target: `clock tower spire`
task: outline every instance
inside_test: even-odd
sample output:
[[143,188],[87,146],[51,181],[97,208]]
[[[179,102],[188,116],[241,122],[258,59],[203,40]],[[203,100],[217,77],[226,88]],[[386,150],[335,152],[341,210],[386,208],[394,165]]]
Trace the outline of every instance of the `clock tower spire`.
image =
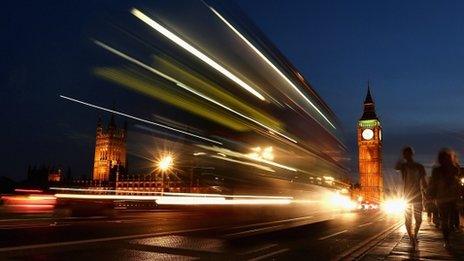
[[368,81],[368,87],[366,97],[364,103],[364,110],[362,116],[358,122],[357,130],[358,145],[359,172],[361,191],[361,195],[365,201],[376,203],[380,203],[383,198],[383,186],[382,163],[382,130],[379,118],[377,116],[375,109],[375,104],[371,94],[370,85]]

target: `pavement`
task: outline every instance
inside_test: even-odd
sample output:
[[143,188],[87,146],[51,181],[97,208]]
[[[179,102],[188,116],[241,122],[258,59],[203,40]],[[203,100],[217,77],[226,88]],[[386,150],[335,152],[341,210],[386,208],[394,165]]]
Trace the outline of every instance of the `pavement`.
[[0,260],[157,260],[161,259],[188,260],[194,259],[219,260],[306,260],[328,260],[337,259],[347,251],[359,248],[364,242],[399,225],[401,218],[392,218],[379,211],[348,213],[341,213],[328,220],[314,212],[303,216],[283,217],[289,211],[274,211],[265,216],[262,210],[236,211],[232,213],[211,213],[176,211],[122,212],[114,217],[94,217],[80,218],[74,217],[59,219],[40,217],[24,219],[12,219],[0,221]]
[[444,241],[440,230],[436,228],[433,224],[429,223],[424,216],[422,225],[418,237],[419,243],[414,249],[411,245],[404,225],[399,227],[384,237],[368,250],[360,255],[351,257],[350,259],[361,260],[418,260],[464,260],[464,232],[456,232],[451,235],[451,244],[450,248],[446,249],[443,246]]

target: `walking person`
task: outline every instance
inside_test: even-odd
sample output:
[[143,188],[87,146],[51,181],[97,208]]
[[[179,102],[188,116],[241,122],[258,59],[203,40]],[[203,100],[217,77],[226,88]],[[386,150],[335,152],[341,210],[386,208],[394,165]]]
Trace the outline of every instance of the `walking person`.
[[458,188],[457,189],[457,194],[455,207],[452,211],[452,224],[451,231],[459,232],[460,230],[460,223],[459,210],[458,208],[460,204],[461,186],[459,186],[459,184],[461,176],[461,170],[459,162],[459,159],[456,152],[452,150],[452,159],[453,163],[458,169],[458,173],[456,176]]
[[[437,228],[439,227],[438,210],[434,200],[429,197],[424,197],[424,200],[425,204],[424,204],[428,219],[428,223],[432,224],[433,223]],[[427,180],[428,184],[430,183],[431,177],[429,176]]]
[[440,226],[443,234],[444,242],[444,247],[448,249],[450,242],[449,237],[454,221],[454,216],[456,208],[456,202],[458,198],[458,185],[459,169],[455,164],[453,157],[453,151],[449,149],[442,149],[438,155],[438,166],[434,167],[429,188],[429,194],[436,202],[438,207],[440,222]]
[[[425,169],[423,165],[414,161],[413,156],[415,151],[410,147],[405,147],[402,151],[402,158],[397,163],[395,169],[401,172],[401,175],[404,187],[404,196],[407,201],[407,207],[405,213],[405,223],[406,229],[413,247],[417,244],[418,240],[417,236],[422,222],[423,201],[422,200],[422,190],[425,190],[427,186]],[[412,230],[412,219],[414,216],[415,224],[413,232]]]

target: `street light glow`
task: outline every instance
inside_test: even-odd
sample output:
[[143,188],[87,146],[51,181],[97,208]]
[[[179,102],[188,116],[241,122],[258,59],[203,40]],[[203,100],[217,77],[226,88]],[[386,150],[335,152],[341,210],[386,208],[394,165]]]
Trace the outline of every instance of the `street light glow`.
[[158,164],[158,169],[164,172],[167,171],[168,171],[172,168],[173,164],[173,157],[170,155],[165,155],[159,160],[157,166]]
[[263,150],[262,148],[258,146],[259,147],[251,148],[252,152],[248,154],[249,157],[253,159],[262,159],[272,161],[274,160],[273,148],[272,146],[266,147]]
[[382,209],[383,209],[385,213],[392,215],[398,215],[403,214],[406,210],[407,206],[407,202],[405,199],[401,198],[393,198],[391,199],[387,199],[383,204]]

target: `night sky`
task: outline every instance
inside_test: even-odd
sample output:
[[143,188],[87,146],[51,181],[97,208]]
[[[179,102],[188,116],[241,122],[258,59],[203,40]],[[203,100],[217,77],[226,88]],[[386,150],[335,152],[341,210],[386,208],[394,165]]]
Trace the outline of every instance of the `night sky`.
[[[389,1],[385,3],[370,1],[255,1],[242,0],[236,2],[243,10],[308,80],[335,112],[343,125],[347,143],[351,151],[353,166],[356,166],[356,123],[362,113],[362,106],[367,86],[367,79],[371,81],[372,92],[383,127],[385,170],[388,176],[395,175],[391,168],[402,146],[408,144],[416,147],[417,159],[430,167],[434,162],[436,153],[441,147],[448,146],[463,154],[463,136],[464,58],[464,2],[420,1]],[[66,102],[58,98],[60,93],[83,97],[92,97],[93,101],[109,106],[120,97],[130,98],[131,94],[97,78],[91,72],[92,68],[101,64],[103,55],[91,42],[92,38],[104,32],[114,19],[120,18],[132,6],[120,1],[42,1],[32,4],[19,2],[3,5],[1,19],[0,115],[3,125],[0,129],[1,144],[0,157],[2,164],[0,175],[19,180],[24,179],[28,164],[47,164],[71,167],[73,175],[90,174],[93,155],[94,134],[98,113]],[[118,101],[117,108],[124,109],[132,105]],[[138,106],[145,106],[142,100]]]

